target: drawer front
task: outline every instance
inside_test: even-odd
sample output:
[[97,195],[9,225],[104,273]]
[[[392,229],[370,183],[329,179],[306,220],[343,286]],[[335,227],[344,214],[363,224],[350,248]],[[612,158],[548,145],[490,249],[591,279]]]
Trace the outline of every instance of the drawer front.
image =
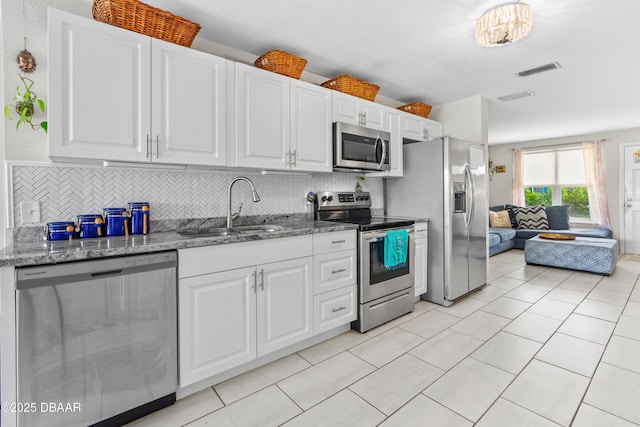
[[356,266],[357,260],[357,253],[355,249],[351,250],[329,253],[314,256],[314,294],[318,294],[324,292],[337,289],[356,284],[357,280],[357,270]]
[[427,237],[428,233],[428,222],[422,222],[418,223],[415,223],[414,228],[415,232],[415,236],[416,240],[418,238]]
[[350,231],[325,233],[318,233],[313,235],[313,253],[318,254],[349,249],[357,249],[357,235],[355,230]]
[[357,286],[353,285],[349,287],[321,294],[314,297],[314,334],[318,334],[351,322],[357,319],[356,303],[357,293]]

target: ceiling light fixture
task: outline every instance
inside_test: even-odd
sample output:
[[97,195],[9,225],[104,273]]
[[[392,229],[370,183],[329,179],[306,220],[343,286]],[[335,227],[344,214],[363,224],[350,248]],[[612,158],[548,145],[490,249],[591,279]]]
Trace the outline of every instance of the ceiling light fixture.
[[522,92],[504,96],[498,98],[499,100],[504,101],[509,101],[524,97],[533,96],[534,92],[533,92],[529,90]]
[[481,17],[476,20],[476,41],[478,45],[486,47],[498,46],[515,42],[523,38],[530,32],[532,23],[531,7],[527,4],[521,3],[511,3],[496,7],[484,13]]

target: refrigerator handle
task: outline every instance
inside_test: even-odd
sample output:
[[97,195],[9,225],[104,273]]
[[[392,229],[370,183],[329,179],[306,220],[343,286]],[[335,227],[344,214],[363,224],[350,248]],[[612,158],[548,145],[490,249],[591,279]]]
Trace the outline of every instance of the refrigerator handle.
[[467,228],[470,228],[472,220],[475,214],[475,185],[473,181],[472,171],[468,163],[465,166],[465,174],[468,180],[469,185],[469,189],[468,193],[470,193],[471,199],[470,208],[469,206],[468,213],[467,217],[468,219]]
[[471,203],[468,204],[469,208],[467,210],[465,217],[465,225],[468,230],[471,224],[472,218],[474,214],[475,202],[475,190],[473,182],[470,168],[468,163],[464,165],[465,177],[465,183],[467,187],[465,194],[465,198],[471,196]]

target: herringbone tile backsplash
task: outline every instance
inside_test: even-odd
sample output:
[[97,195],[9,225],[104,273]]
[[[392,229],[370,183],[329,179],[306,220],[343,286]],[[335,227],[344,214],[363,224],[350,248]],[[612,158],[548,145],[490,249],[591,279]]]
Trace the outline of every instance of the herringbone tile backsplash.
[[[14,164],[12,168],[12,188],[8,192],[13,198],[14,227],[20,227],[20,201],[40,201],[41,225],[53,221],[74,220],[78,214],[101,213],[104,207],[126,207],[129,201],[144,201],[150,203],[152,215],[154,220],[217,217],[226,216],[227,186],[235,176],[245,175],[252,180],[261,199],[257,204],[252,202],[249,186],[243,182],[235,183],[233,191],[233,212],[243,202],[242,215],[257,215],[303,213],[311,211],[305,200],[308,191],[353,191],[357,182],[356,174],[336,173],[309,176],[287,175],[256,175],[234,172],[209,171],[205,172],[144,170],[136,169],[116,169],[88,166],[41,165],[22,165]],[[371,191],[374,209],[384,209],[382,178],[367,178],[363,185],[365,191]],[[39,224],[24,224],[30,226]]]

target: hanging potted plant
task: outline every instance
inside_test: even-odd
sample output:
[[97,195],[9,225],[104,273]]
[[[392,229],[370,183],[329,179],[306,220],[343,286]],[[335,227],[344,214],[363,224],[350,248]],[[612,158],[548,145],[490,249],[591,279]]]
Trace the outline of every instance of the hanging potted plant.
[[36,93],[32,89],[34,81],[21,75],[18,75],[24,87],[22,90],[19,85],[16,89],[16,93],[13,99],[14,104],[8,104],[4,106],[4,113],[6,118],[11,119],[11,109],[15,110],[19,117],[16,127],[18,129],[24,124],[28,125],[34,130],[43,129],[46,134],[48,125],[47,121],[33,122],[33,117],[35,112],[35,105],[43,114],[45,111],[45,105],[44,101],[38,98]]

